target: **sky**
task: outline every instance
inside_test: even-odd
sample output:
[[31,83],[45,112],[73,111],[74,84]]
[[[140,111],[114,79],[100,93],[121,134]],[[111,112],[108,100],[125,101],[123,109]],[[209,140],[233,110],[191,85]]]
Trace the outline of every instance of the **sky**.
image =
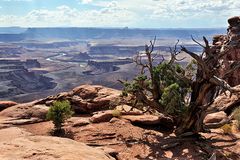
[[33,27],[119,27],[142,28],[206,28],[227,27],[227,19],[232,16],[240,16],[240,0],[0,0],[0,26],[3,27],[10,26]]

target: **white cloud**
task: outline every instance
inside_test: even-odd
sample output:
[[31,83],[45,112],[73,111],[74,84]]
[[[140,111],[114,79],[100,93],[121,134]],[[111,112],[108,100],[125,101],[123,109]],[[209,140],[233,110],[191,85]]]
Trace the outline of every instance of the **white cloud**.
[[0,24],[6,26],[26,26],[24,27],[31,26],[39,27],[50,26],[67,26],[94,27],[98,26],[99,27],[109,27],[114,26],[123,27],[134,22],[136,19],[134,13],[123,8],[119,7],[117,3],[113,2],[114,3],[109,3],[109,5],[98,10],[79,10],[75,8],[71,8],[65,5],[56,7],[58,8],[51,10],[43,9],[33,10],[28,13],[24,16],[6,15],[0,15]]
[[10,2],[30,2],[34,0],[3,0],[1,1]]
[[[81,9],[71,8],[68,6],[59,6],[52,10],[46,9],[39,9],[33,10],[24,16],[10,15],[0,15],[0,25],[41,26],[99,26],[103,27],[108,26],[119,26],[162,27],[211,27],[226,26],[226,19],[232,16],[239,15],[240,11],[240,1],[234,0],[197,0],[173,0],[169,1],[163,0],[115,0],[111,1],[107,0],[75,0],[80,3]],[[32,0],[4,0],[7,1],[34,1]],[[91,5],[94,7],[84,6],[84,9],[81,4],[86,4]]]
[[93,2],[93,0],[81,0],[81,3],[84,4],[88,4]]

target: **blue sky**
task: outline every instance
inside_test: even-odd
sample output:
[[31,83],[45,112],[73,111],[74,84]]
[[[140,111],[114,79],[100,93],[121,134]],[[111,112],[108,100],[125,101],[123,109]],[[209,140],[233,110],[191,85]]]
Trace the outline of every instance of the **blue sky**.
[[227,27],[227,19],[232,16],[240,15],[240,0],[160,0],[0,0],[0,26],[11,26],[34,27],[125,27],[127,26],[133,28],[202,28]]

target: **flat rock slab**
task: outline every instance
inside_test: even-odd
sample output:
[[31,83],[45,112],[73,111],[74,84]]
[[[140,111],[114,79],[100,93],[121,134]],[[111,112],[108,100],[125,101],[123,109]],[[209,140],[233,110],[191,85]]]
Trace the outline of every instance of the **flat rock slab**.
[[173,122],[170,118],[163,116],[147,115],[125,115],[120,117],[128,120],[132,122],[130,123],[133,123],[143,125],[163,125],[167,127],[171,126],[172,124],[173,126]]
[[32,135],[32,134],[28,132],[21,128],[15,127],[8,127],[10,128],[0,129],[0,142],[5,141],[10,141],[15,138],[23,137]]
[[56,160],[54,159],[63,160],[115,160],[109,155],[101,150],[90,147],[82,143],[72,140],[64,138],[44,136],[26,136],[24,137],[16,138],[6,141],[0,142],[0,160],[35,160],[39,159],[44,160]]
[[72,127],[79,127],[84,126],[90,124],[90,122],[88,118],[74,117],[73,117],[67,122],[70,123]]
[[6,119],[6,120],[2,122],[2,124],[13,125],[22,125],[31,124],[35,123],[42,122],[42,120],[38,118],[31,118],[27,119]]
[[223,119],[227,119],[227,114],[225,112],[221,111],[219,112],[218,112],[210,114],[207,115],[204,120],[204,123],[218,123],[222,121]]

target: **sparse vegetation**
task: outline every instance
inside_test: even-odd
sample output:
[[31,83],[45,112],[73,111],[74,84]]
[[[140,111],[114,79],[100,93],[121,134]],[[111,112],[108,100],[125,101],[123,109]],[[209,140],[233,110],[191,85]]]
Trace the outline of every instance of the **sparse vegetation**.
[[231,134],[232,132],[232,125],[230,124],[226,124],[220,128],[222,129],[224,134]]
[[71,110],[71,106],[69,101],[65,100],[66,101],[57,101],[53,102],[53,104],[50,108],[47,114],[47,118],[48,120],[52,120],[53,123],[55,128],[54,127],[54,131],[56,134],[61,132],[62,131],[62,127],[64,122],[73,115],[73,111]]
[[240,106],[234,110],[233,115],[234,113],[234,118],[237,122],[237,126],[240,131]]
[[120,111],[116,109],[115,109],[111,111],[113,112],[112,113],[113,117],[120,117],[121,115],[121,111]]

